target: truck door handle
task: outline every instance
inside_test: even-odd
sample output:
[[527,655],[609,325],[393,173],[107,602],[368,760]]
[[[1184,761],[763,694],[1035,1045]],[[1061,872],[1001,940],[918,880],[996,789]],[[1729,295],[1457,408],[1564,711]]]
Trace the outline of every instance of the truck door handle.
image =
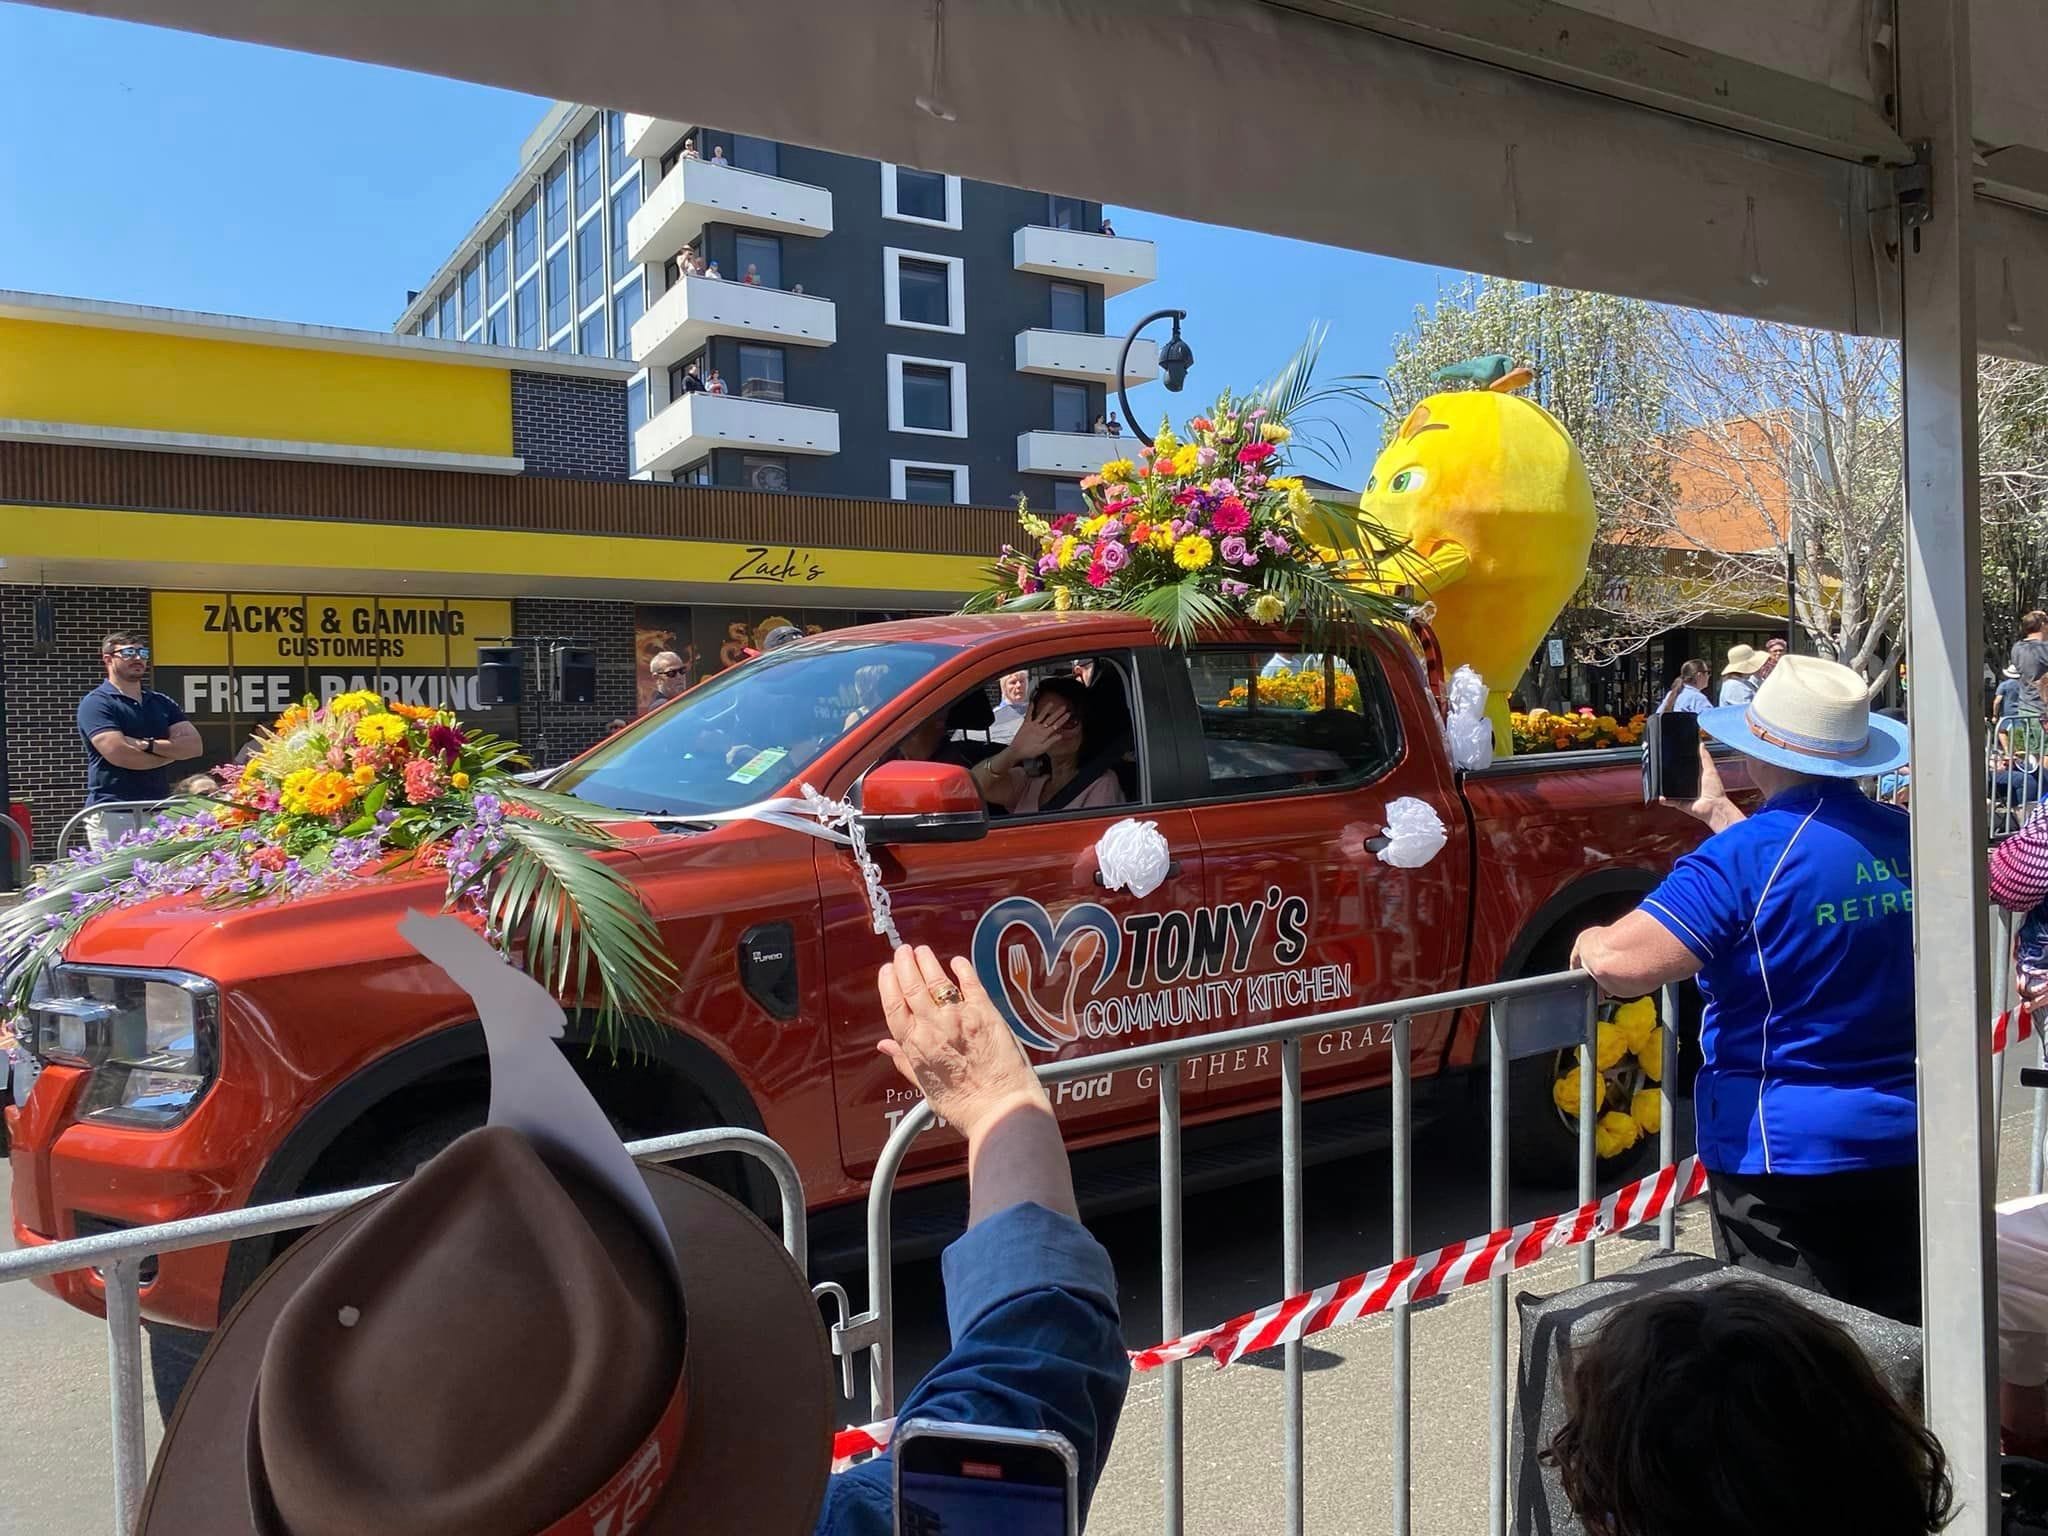
[[[1166,872],[1168,878],[1179,877],[1183,872],[1182,862],[1176,858],[1169,861]],[[1092,875],[1093,882],[1097,887],[1107,888],[1099,868]]]
[[1390,844],[1390,840],[1384,833],[1372,835],[1364,840],[1363,846],[1366,851],[1376,854],[1387,848]]

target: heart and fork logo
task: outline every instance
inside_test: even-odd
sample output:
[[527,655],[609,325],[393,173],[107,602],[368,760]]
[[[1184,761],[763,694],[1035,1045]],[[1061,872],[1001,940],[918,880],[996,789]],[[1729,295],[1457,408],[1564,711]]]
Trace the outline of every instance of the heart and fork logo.
[[[1123,934],[1117,919],[1103,906],[1088,902],[1071,907],[1057,920],[1036,900],[1012,896],[989,908],[976,925],[970,956],[983,985],[1015,1034],[1029,1048],[1050,1054],[1081,1038],[1081,1007],[1115,977],[1123,950]],[[1058,989],[1059,1007],[1047,1007],[1042,997]]]

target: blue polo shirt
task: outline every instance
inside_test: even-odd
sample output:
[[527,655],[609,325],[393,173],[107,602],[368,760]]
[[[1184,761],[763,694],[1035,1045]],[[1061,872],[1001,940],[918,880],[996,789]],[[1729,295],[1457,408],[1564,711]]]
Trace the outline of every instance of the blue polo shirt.
[[1911,1164],[1916,1158],[1912,897],[1907,814],[1865,798],[1851,781],[1830,780],[1786,790],[1682,859],[1642,906],[1702,961],[1697,979],[1706,999],[1696,1100],[1698,1150],[1709,1172],[1819,1174]]

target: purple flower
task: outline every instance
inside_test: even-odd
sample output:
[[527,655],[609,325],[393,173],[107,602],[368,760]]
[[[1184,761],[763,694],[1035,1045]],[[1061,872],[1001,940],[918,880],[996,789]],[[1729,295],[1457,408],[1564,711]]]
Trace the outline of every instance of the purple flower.
[[1245,583],[1233,579],[1225,578],[1219,583],[1222,593],[1226,596],[1235,598],[1244,596],[1250,591],[1250,587]]
[[1288,540],[1276,530],[1268,529],[1262,536],[1261,541],[1267,549],[1279,554],[1287,554],[1291,547]]
[[1205,446],[1199,449],[1198,455],[1199,465],[1204,469],[1213,467],[1217,460],[1218,455],[1214,448]]
[[1223,539],[1219,547],[1219,552],[1224,562],[1232,564],[1256,564],[1257,556],[1249,553],[1244,538],[1234,534]]
[[1128,563],[1129,555],[1126,546],[1119,543],[1105,542],[1099,546],[1098,559],[1107,571],[1114,572],[1122,568]]
[[1039,576],[1047,576],[1053,573],[1057,568],[1057,559],[1055,555],[1049,554],[1040,557],[1037,566]]

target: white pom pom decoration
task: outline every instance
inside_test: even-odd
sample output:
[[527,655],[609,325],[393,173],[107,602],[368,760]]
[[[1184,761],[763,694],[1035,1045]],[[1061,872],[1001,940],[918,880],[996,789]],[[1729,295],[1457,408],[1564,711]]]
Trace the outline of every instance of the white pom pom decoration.
[[1493,726],[1486,713],[1488,688],[1474,669],[1467,665],[1457,668],[1449,686],[1450,710],[1444,726],[1447,750],[1454,767],[1462,771],[1488,768],[1493,759]]
[[1399,868],[1419,868],[1434,858],[1448,840],[1443,822],[1432,807],[1420,799],[1404,797],[1390,802],[1386,811],[1384,831],[1388,843],[1377,852],[1381,861]]
[[1117,822],[1105,830],[1095,847],[1102,883],[1108,889],[1120,889],[1140,898],[1148,896],[1166,880],[1172,857],[1169,844],[1154,822],[1128,818]]

